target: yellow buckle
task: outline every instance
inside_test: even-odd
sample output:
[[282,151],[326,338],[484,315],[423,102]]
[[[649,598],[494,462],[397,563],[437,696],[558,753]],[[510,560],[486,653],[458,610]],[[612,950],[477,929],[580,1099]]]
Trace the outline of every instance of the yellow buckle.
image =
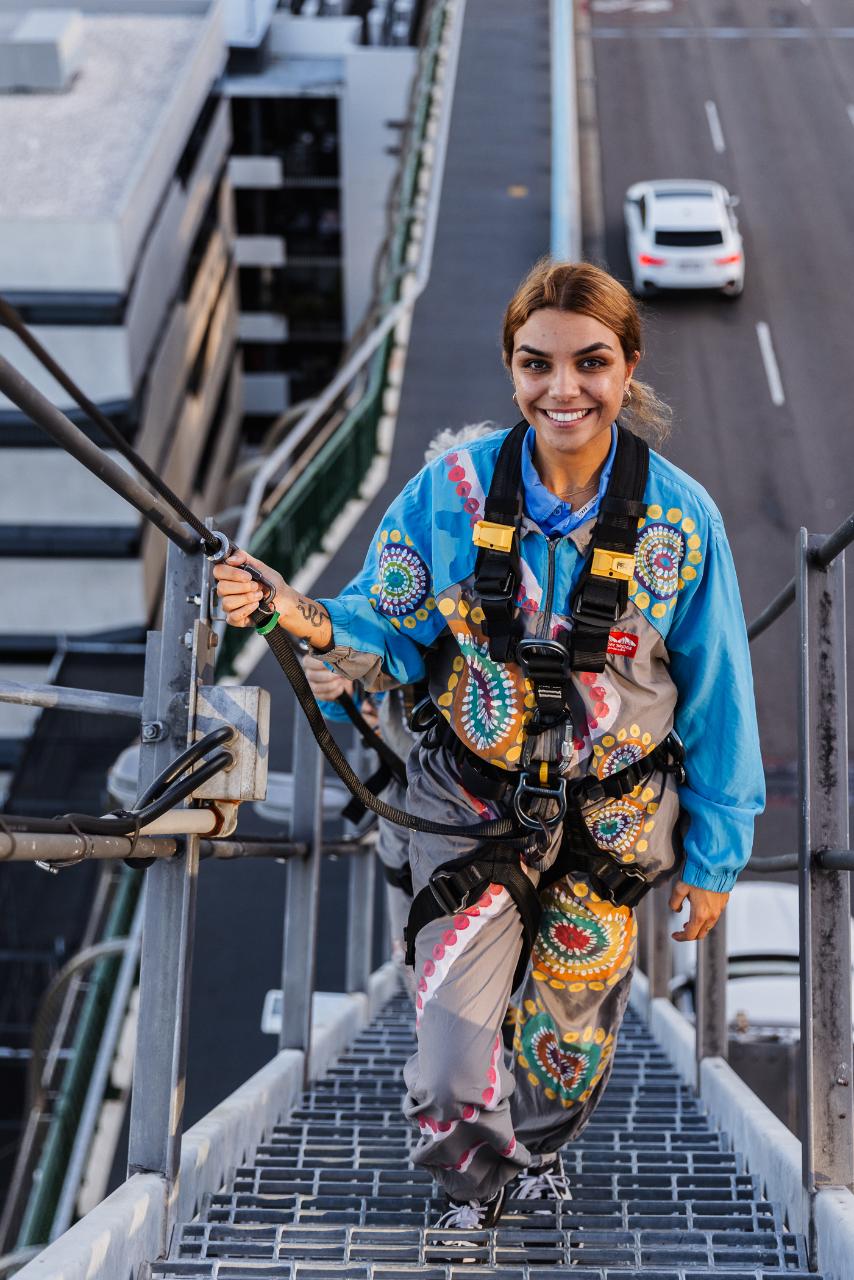
[[597,548],[594,552],[591,568],[591,573],[597,576],[621,579],[629,581],[634,577],[635,559],[633,555]]
[[515,526],[496,523],[484,520],[478,520],[473,527],[473,542],[476,546],[508,553],[512,550],[513,539],[515,532]]

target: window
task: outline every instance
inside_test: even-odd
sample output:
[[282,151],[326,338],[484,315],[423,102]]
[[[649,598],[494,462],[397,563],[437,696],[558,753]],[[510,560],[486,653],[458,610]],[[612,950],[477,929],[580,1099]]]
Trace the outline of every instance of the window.
[[303,256],[339,257],[341,253],[341,225],[339,192],[337,188],[242,189],[235,192],[235,201],[238,235],[254,235],[278,236],[285,239],[288,257]]
[[298,329],[318,338],[340,338],[342,330],[342,294],[341,271],[339,265],[318,264],[281,267],[242,267],[239,273],[241,310],[245,312],[268,312],[288,316],[291,332]]
[[723,233],[719,230],[708,229],[710,230],[658,230],[655,235],[655,242],[657,246],[668,247],[701,247],[718,246],[723,244]]
[[208,135],[213,118],[221,100],[212,94],[205,102],[194,125],[191,133],[176,167],[176,174],[182,186],[186,187]]
[[282,159],[285,177],[293,179],[338,176],[340,169],[338,137],[338,104],[336,98],[269,98],[253,99],[236,97],[232,100],[233,154],[238,155],[262,155],[277,156]]
[[183,274],[181,296],[183,301],[187,300],[191,292],[199,270],[203,262],[209,246],[220,225],[220,204],[222,196],[222,184],[224,175],[221,174],[213,190],[191,246]]

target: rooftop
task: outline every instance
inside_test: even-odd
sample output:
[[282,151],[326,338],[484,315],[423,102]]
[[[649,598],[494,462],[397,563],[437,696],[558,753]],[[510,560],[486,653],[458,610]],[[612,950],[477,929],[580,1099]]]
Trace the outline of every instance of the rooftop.
[[[157,132],[158,120],[168,113],[170,99],[205,26],[204,17],[84,15],[83,66],[68,93],[0,93],[0,218],[109,218],[122,210],[123,197]],[[13,25],[13,15],[1,14],[0,29]]]

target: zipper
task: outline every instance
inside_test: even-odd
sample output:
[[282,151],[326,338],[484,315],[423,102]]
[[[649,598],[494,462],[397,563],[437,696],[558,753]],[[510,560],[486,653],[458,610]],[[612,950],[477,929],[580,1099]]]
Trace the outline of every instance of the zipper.
[[547,539],[548,562],[547,585],[545,599],[545,607],[538,635],[539,639],[548,638],[553,608],[553,594],[554,588],[556,547],[559,540],[559,535],[550,535]]

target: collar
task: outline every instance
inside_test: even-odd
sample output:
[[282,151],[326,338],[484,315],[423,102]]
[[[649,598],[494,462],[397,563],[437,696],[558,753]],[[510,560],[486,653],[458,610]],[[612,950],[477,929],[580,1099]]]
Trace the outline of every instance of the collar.
[[601,473],[598,491],[590,501],[576,510],[571,505],[550,492],[542,482],[533,461],[533,453],[536,436],[534,428],[530,426],[524,438],[521,456],[522,479],[525,511],[547,536],[564,536],[574,531],[583,523],[592,519],[598,514],[600,503],[606,492],[616,451],[617,436],[616,425],[611,425],[611,446]]

